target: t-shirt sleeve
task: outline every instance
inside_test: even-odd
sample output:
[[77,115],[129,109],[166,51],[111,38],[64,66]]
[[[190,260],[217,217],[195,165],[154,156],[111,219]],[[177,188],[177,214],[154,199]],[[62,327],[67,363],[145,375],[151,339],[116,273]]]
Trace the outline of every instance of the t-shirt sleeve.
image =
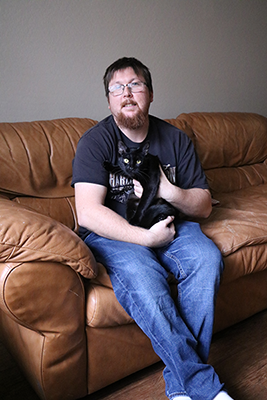
[[203,169],[198,156],[195,149],[192,141],[188,137],[184,132],[180,138],[182,142],[180,146],[178,167],[177,176],[177,185],[184,189],[197,188],[206,189],[210,189]]
[[73,170],[72,183],[71,183],[73,187],[75,183],[81,182],[92,183],[102,185],[107,187],[108,183],[108,173],[105,169],[103,165],[104,161],[108,158],[108,151],[106,146],[101,145],[101,140],[96,141],[93,134],[89,131],[84,134],[81,138],[78,144],[76,152],[75,157],[72,164]]

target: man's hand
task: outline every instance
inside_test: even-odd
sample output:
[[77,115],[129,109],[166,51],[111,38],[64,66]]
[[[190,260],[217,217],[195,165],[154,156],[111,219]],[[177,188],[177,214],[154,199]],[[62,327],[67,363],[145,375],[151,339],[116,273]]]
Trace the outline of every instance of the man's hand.
[[[158,198],[162,197],[163,198],[164,198],[163,193],[166,193],[166,191],[170,190],[171,184],[163,171],[161,166],[159,166],[160,170],[160,180],[159,189],[157,195]],[[133,180],[134,188],[134,192],[137,197],[140,198],[142,197],[143,192],[143,188],[140,183],[140,182],[134,179]]]
[[160,170],[160,182],[158,191],[157,196],[158,198],[162,198],[166,199],[171,197],[171,193],[172,187],[173,186],[169,180],[168,179],[166,175],[163,171],[161,165],[159,166]]
[[150,244],[149,242],[148,247],[162,247],[169,244],[169,243],[173,241],[176,232],[175,231],[174,223],[173,222],[174,218],[173,216],[169,216],[164,220],[160,221],[152,226],[149,230],[148,229]]
[[140,183],[140,182],[134,179],[133,178],[134,190],[134,194],[139,198],[141,198],[143,193],[143,188]]

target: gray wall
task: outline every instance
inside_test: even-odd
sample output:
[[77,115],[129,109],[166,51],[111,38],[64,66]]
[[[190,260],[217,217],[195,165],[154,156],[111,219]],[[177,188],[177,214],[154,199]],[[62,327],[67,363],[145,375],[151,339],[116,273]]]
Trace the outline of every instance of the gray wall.
[[101,119],[109,114],[102,84],[102,77],[107,66],[121,56],[136,56],[150,68],[154,84],[155,98],[151,108],[151,113],[163,118],[175,117],[182,112],[203,111],[239,111],[256,112],[267,116],[267,0],[0,0],[0,121],[20,121],[57,118],[73,116]]

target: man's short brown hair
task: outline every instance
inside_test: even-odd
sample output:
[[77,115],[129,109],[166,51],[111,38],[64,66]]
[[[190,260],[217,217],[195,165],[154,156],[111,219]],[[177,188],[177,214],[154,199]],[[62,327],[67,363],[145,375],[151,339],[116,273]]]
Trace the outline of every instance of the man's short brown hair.
[[150,93],[153,93],[152,79],[151,76],[149,69],[141,62],[135,58],[131,57],[132,58],[124,57],[119,59],[113,63],[107,68],[103,78],[106,96],[108,97],[109,93],[109,85],[112,78],[115,72],[119,70],[123,70],[127,68],[132,68],[137,75],[142,75],[148,88]]

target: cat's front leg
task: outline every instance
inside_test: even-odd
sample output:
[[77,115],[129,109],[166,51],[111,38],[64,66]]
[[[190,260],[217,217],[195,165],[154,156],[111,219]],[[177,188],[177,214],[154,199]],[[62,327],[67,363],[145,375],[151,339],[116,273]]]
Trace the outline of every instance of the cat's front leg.
[[128,221],[131,222],[129,223],[136,226],[140,226],[141,221],[145,213],[151,202],[151,200],[145,196],[144,195],[140,198],[142,199],[137,198],[135,209],[135,211],[132,216]]
[[127,201],[126,214],[126,218],[129,223],[133,225],[134,225],[132,222],[133,220],[140,201],[140,197],[139,199],[135,194],[133,190],[129,195]]

